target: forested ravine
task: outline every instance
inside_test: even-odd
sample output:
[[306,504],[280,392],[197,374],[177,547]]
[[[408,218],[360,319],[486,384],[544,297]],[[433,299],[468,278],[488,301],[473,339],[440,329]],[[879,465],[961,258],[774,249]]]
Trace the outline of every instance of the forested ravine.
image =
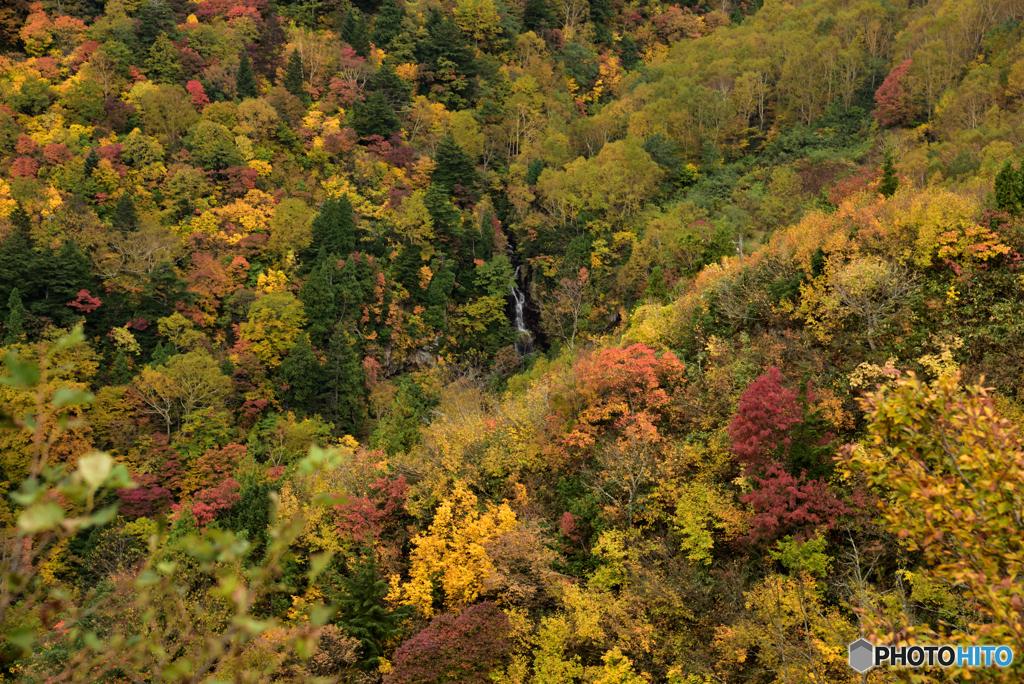
[[[1024,6],[1014,0],[684,0],[10,0],[0,10],[0,683],[341,682],[355,684],[846,684],[1017,683],[1024,677],[1024,552],[1024,306]],[[858,639],[885,646],[1006,645],[1019,655],[1009,667],[851,668],[848,645]]]

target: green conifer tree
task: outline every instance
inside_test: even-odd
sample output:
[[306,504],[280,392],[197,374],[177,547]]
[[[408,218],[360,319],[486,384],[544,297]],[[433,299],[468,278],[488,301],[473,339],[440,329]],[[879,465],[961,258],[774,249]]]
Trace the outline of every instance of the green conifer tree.
[[298,50],[294,50],[288,60],[286,73],[283,84],[285,89],[293,95],[305,100],[306,94],[301,59]]
[[241,55],[239,67],[236,76],[236,91],[239,99],[254,98],[258,96],[256,79],[247,53],[243,50]]
[[139,221],[137,211],[132,197],[128,192],[124,192],[119,199],[114,209],[111,219],[113,227],[123,233],[133,232],[138,230],[139,226]]
[[385,62],[369,80],[367,87],[372,92],[382,92],[389,103],[395,111],[400,111],[408,105],[412,89],[411,85],[398,75],[393,65],[389,62]]
[[146,46],[154,45],[160,34],[175,34],[176,22],[174,12],[169,2],[157,0],[148,0],[142,3],[137,12],[136,34],[139,45]]
[[98,154],[94,148],[91,148],[85,159],[83,171],[85,178],[90,178],[93,172],[98,166],[100,159]]
[[639,55],[639,51],[635,41],[632,37],[627,34],[622,37],[620,43],[622,68],[628,71],[634,70],[639,66],[641,62]]
[[879,187],[879,192],[885,197],[893,197],[899,186],[899,181],[896,170],[892,153],[887,150],[882,167],[883,174],[881,183]]
[[526,179],[526,184],[531,186],[536,184],[545,167],[543,159],[539,158],[535,158],[530,163],[527,169]]
[[21,335],[24,335],[23,320],[24,307],[23,307],[18,288],[16,287],[12,289],[7,301],[8,314],[6,320],[6,329],[5,344],[11,344],[16,343]]
[[382,5],[374,20],[372,39],[374,44],[378,47],[386,50],[392,41],[402,30],[402,21],[405,15],[404,11],[398,4],[397,0],[385,0]]
[[369,49],[370,45],[369,40],[368,29],[365,18],[362,13],[357,8],[352,8],[346,15],[340,31],[340,37],[342,41],[349,44],[358,55],[366,58],[369,54]]
[[434,156],[435,167],[431,176],[432,184],[447,191],[449,196],[456,195],[459,199],[474,200],[479,181],[479,177],[474,160],[459,146],[451,135],[446,135],[437,146]]
[[452,204],[450,193],[447,188],[432,183],[425,192],[424,202],[433,221],[436,234],[452,244],[462,239],[465,233],[462,214],[457,207]]
[[128,363],[126,354],[124,350],[120,349],[117,354],[111,370],[111,379],[114,385],[124,385],[128,384],[132,376]]
[[554,21],[551,10],[548,5],[547,0],[527,0],[524,11],[523,20],[524,27],[529,30],[535,31],[549,28],[553,25]]
[[282,363],[280,371],[281,380],[289,387],[284,394],[285,399],[290,405],[308,413],[312,412],[314,398],[323,390],[321,365],[312,349],[308,335],[303,334],[292,348],[288,356]]
[[[474,78],[478,72],[475,49],[465,34],[451,16],[433,7],[429,12],[425,27],[428,35],[417,43],[415,53],[418,61],[427,65],[430,76],[430,86],[437,93],[432,96],[452,110],[467,107],[475,95]],[[448,75],[454,73],[460,77],[454,80]]]
[[180,80],[182,69],[177,49],[165,33],[161,33],[149,49],[146,64],[150,76],[155,80],[159,80],[168,83],[175,83]]
[[152,369],[159,366],[164,365],[176,354],[176,350],[174,346],[171,342],[163,343],[158,342],[151,353],[151,359],[149,365]]
[[310,246],[299,254],[299,258],[302,264],[301,272],[307,272],[318,262],[321,248],[329,255],[333,254],[338,258],[346,258],[356,247],[356,226],[351,205],[346,195],[336,198],[328,198],[321,206],[312,224],[312,240]]
[[666,301],[668,294],[665,285],[663,273],[661,266],[656,266],[652,269],[644,295],[646,299],[659,303]]
[[421,273],[421,268],[426,265],[422,258],[422,248],[416,245],[405,245],[399,252],[391,264],[390,272],[393,279],[403,285],[413,299],[423,302],[425,295],[424,290],[420,287]]
[[376,91],[364,102],[356,102],[353,108],[353,116],[352,125],[357,134],[364,139],[374,135],[378,135],[387,138],[401,129],[401,122],[382,91]]
[[31,220],[20,201],[8,217],[13,229],[8,236],[0,241],[0,297],[0,303],[7,301],[15,287],[19,290],[19,301],[31,303],[41,296],[38,279],[40,258],[31,235]]
[[1014,216],[1024,212],[1024,163],[1022,163],[1016,173],[1011,175],[1013,179],[1012,190],[1012,195],[1013,199],[1012,204]]
[[344,321],[360,312],[360,306],[366,301],[366,297],[373,289],[373,271],[365,259],[352,256],[346,260],[342,269],[335,274],[334,281],[336,312],[336,317],[340,320]]
[[480,234],[474,245],[474,258],[480,258],[486,260],[491,259],[494,255],[496,231],[495,226],[494,216],[490,211],[486,211],[480,226]]
[[594,27],[597,42],[609,47],[613,46],[614,40],[614,35],[608,27],[615,16],[609,0],[590,0],[589,5],[589,14],[590,20]]
[[365,380],[355,339],[345,328],[343,323],[338,323],[335,327],[327,348],[320,386],[327,388],[318,399],[322,402],[324,417],[334,423],[336,435],[346,434],[357,436],[361,433],[365,419]]
[[95,291],[96,285],[92,273],[92,263],[87,254],[74,241],[70,240],[63,244],[59,250],[44,252],[39,259],[36,277],[41,293],[27,308],[34,314],[48,318],[59,327],[67,327],[74,324],[80,315],[75,309],[68,307],[67,303],[75,299],[80,291],[84,289]]
[[426,295],[427,310],[424,316],[425,320],[437,330],[447,330],[447,307],[456,282],[456,273],[446,266],[438,270],[431,279]]
[[378,576],[373,548],[364,548],[360,556],[349,561],[349,575],[341,580],[342,592],[338,601],[340,605],[338,623],[350,635],[362,642],[362,658],[358,666],[366,671],[376,668],[384,655],[386,644],[401,633],[401,625],[408,614],[408,606],[390,610],[383,601],[389,590],[389,584]]
[[270,483],[260,481],[255,476],[243,477],[238,500],[220,521],[228,529],[245,534],[245,539],[252,545],[247,553],[247,560],[256,565],[262,560],[268,538],[267,530],[270,522],[271,506],[270,492],[272,488]]
[[332,278],[337,260],[336,256],[328,255],[325,248],[321,247],[317,258],[317,262],[299,292],[299,299],[303,304],[305,314],[309,323],[308,331],[311,341],[320,347],[326,341],[336,322],[336,309],[334,287]]

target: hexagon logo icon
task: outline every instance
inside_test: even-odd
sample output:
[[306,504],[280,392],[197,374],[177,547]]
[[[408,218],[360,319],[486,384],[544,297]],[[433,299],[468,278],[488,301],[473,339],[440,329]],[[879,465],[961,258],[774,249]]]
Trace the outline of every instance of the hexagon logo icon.
[[850,667],[859,673],[865,672],[873,666],[874,656],[874,646],[869,642],[862,638],[849,644],[849,663]]

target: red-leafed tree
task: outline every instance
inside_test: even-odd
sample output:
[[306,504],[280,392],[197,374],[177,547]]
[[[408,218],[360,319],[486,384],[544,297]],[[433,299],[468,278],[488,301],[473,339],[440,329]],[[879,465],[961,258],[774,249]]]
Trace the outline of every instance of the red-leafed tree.
[[890,73],[875,93],[876,108],[874,115],[882,125],[893,126],[908,124],[915,118],[916,113],[908,82],[908,72],[913,60],[908,59]]
[[792,535],[800,540],[819,530],[833,528],[841,515],[855,512],[831,492],[825,480],[808,480],[804,472],[797,478],[788,473],[778,464],[771,464],[763,477],[755,478],[758,488],[742,498],[743,502],[751,506],[755,512],[748,535],[742,539],[749,542],[770,541],[785,535]]
[[134,474],[132,478],[138,486],[132,489],[124,488],[118,490],[118,495],[121,501],[120,513],[129,516],[151,517],[167,509],[171,501],[171,491],[157,484],[159,477],[152,474]]
[[210,449],[197,459],[194,469],[195,475],[195,483],[199,488],[215,486],[234,473],[240,460],[246,456],[246,446],[235,443],[230,443],[221,448]]
[[77,297],[72,301],[67,303],[67,306],[71,307],[84,314],[92,312],[99,308],[102,303],[98,298],[92,296],[89,290],[83,289],[77,293]]
[[380,537],[385,530],[393,532],[398,518],[405,510],[406,499],[409,487],[402,475],[395,480],[381,478],[370,485],[372,491],[369,496],[351,497],[343,504],[334,506],[339,513],[337,527],[339,535],[350,538],[358,543],[369,543]]
[[62,143],[50,143],[43,148],[43,156],[45,161],[50,164],[55,165],[61,164],[71,160],[74,156],[66,144]]
[[446,682],[459,682],[463,684],[486,684],[491,682],[490,672],[503,664],[511,652],[510,621],[494,602],[485,602],[470,607],[458,615],[447,614],[434,618],[426,628],[402,644],[395,652],[392,671],[384,676],[384,684],[440,684]]
[[16,159],[11,166],[11,174],[13,177],[34,178],[39,170],[39,165],[38,161],[31,157],[23,156]]
[[784,387],[781,374],[777,367],[771,367],[768,372],[760,376],[745,389],[739,400],[737,412],[729,426],[733,452],[749,469],[758,469],[774,458],[779,458],[787,454],[792,441],[791,429],[803,422],[803,411],[799,401],[798,390]]
[[15,145],[15,151],[21,155],[32,155],[36,154],[39,148],[38,144],[30,137],[26,135],[20,135]]
[[233,478],[227,478],[216,487],[204,489],[196,493],[191,508],[192,513],[200,525],[205,525],[212,521],[221,512],[230,508],[240,500],[240,484]]
[[206,94],[202,84],[196,80],[191,80],[187,82],[186,89],[190,96],[191,103],[200,111],[211,102]]

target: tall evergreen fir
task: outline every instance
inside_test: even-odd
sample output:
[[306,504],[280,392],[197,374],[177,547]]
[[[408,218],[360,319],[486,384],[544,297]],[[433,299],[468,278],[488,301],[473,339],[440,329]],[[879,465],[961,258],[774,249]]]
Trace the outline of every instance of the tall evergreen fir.
[[125,233],[137,231],[139,227],[139,221],[137,211],[132,197],[128,192],[124,192],[118,200],[112,215],[112,225],[115,229]]
[[174,35],[177,24],[173,10],[167,0],[144,0],[139,7],[136,17],[136,35],[141,46],[152,46],[161,33]]
[[87,254],[73,241],[69,240],[63,244],[59,250],[43,252],[39,260],[35,276],[40,291],[36,298],[27,308],[35,315],[46,317],[60,327],[66,327],[75,323],[79,317],[79,313],[66,304],[75,299],[81,289],[97,290],[92,273],[92,263]]
[[455,243],[464,236],[463,215],[452,202],[448,189],[443,186],[432,183],[427,189],[424,198],[424,202],[434,223],[435,234],[441,237],[450,243]]
[[338,600],[340,604],[338,622],[352,638],[359,639],[362,645],[362,658],[358,664],[364,671],[376,668],[385,652],[385,645],[401,633],[401,625],[409,613],[407,606],[389,610],[384,600],[390,590],[387,582],[378,577],[374,549],[365,547],[359,557],[349,560],[349,575],[341,580],[342,592]]
[[163,343],[158,342],[152,351],[149,365],[152,369],[165,364],[175,355],[176,351],[174,346],[171,342]]
[[9,220],[13,228],[9,235],[0,242],[0,297],[0,302],[6,302],[15,287],[19,289],[19,299],[23,302],[31,302],[39,297],[38,269],[40,257],[34,248],[34,242],[31,236],[31,219],[19,201],[11,213]]
[[236,91],[239,99],[255,98],[258,96],[256,80],[248,54],[243,50],[241,54],[240,62],[236,77]]
[[994,186],[994,201],[996,209],[1013,214],[1019,213],[1020,208],[1017,199],[1016,187],[1017,183],[1017,174],[1011,161],[1007,159],[995,179]]
[[325,342],[336,321],[335,316],[336,309],[334,289],[332,278],[337,257],[332,255],[328,255],[325,248],[321,247],[317,258],[317,262],[299,292],[299,298],[304,307],[304,312],[309,323],[308,331],[311,341],[319,346]]
[[386,50],[390,43],[402,31],[402,21],[405,15],[404,11],[398,4],[397,0],[384,0],[374,20],[372,38],[375,45],[379,48]]
[[899,186],[899,180],[897,175],[892,153],[887,150],[882,168],[883,175],[879,190],[880,194],[888,198],[894,195]]
[[353,109],[353,128],[360,137],[364,139],[376,135],[386,138],[399,131],[401,127],[401,123],[392,106],[382,91],[376,91],[364,102],[355,102]]
[[589,16],[595,31],[595,36],[599,42],[610,47],[614,44],[614,37],[611,31],[608,27],[614,18],[615,14],[613,9],[609,0],[590,0],[589,5]]
[[396,281],[402,284],[412,297],[422,302],[426,293],[420,286],[422,275],[421,268],[426,265],[422,258],[422,248],[416,245],[409,244],[404,246],[392,261],[390,269],[391,277]]
[[528,186],[536,185],[539,178],[545,167],[543,158],[534,158],[528,166],[525,180]]
[[19,336],[24,335],[23,320],[24,308],[20,296],[19,289],[16,287],[12,289],[7,301],[7,314],[5,336],[4,341],[8,344],[12,344],[18,341]]
[[[476,51],[466,35],[452,17],[435,8],[428,13],[426,26],[427,36],[416,45],[416,58],[427,66],[430,87],[434,90],[436,99],[452,110],[466,108],[475,96],[475,78],[477,74]],[[453,80],[450,76],[453,72],[461,78]]]
[[343,320],[355,315],[359,310],[374,286],[373,270],[365,260],[353,256],[346,260],[343,267],[334,274],[335,314],[338,320]]
[[100,161],[99,155],[94,148],[91,148],[85,159],[85,163],[83,169],[83,173],[86,178],[89,178],[97,167]]
[[281,379],[288,387],[284,394],[285,398],[291,406],[298,408],[308,413],[312,412],[313,400],[322,389],[322,371],[320,363],[312,349],[308,335],[303,334],[289,352],[289,356],[282,362],[280,373]]
[[111,379],[114,385],[126,385],[132,378],[126,355],[124,349],[119,349],[111,370]]
[[620,42],[621,60],[622,67],[627,71],[631,71],[637,68],[641,62],[637,45],[633,38],[627,34],[623,36]]
[[293,95],[304,99],[306,95],[304,87],[304,82],[301,59],[297,49],[292,51],[291,55],[288,60],[286,73],[283,84],[285,89]]
[[301,272],[307,272],[318,262],[321,249],[328,255],[332,254],[339,258],[345,258],[356,249],[356,230],[352,207],[346,196],[325,199],[312,223],[312,240],[310,246],[301,252],[299,256],[302,266]]
[[529,30],[549,29],[554,23],[554,18],[546,0],[527,0],[524,11],[523,20],[524,27]]
[[479,177],[474,160],[459,146],[451,135],[446,135],[437,146],[434,156],[435,167],[431,176],[431,182],[441,188],[445,189],[450,195],[455,194],[471,199],[475,198],[475,194],[479,181]]
[[363,57],[368,57],[370,47],[367,24],[364,15],[356,8],[352,8],[346,15],[341,27],[340,33],[340,37],[343,42],[348,43],[357,54]]
[[250,563],[257,564],[262,560],[268,538],[267,530],[271,515],[272,504],[270,497],[272,485],[253,476],[243,477],[238,500],[224,516],[222,522],[225,527],[236,532],[244,533],[245,538],[252,545],[247,553],[247,559]]
[[485,213],[479,229],[480,233],[474,245],[474,258],[480,258],[486,260],[490,260],[494,255],[496,234],[493,214],[489,210]]
[[345,328],[343,323],[335,324],[328,346],[319,385],[328,389],[319,397],[323,407],[323,416],[335,424],[335,434],[345,434],[357,436],[361,433],[366,414],[365,399],[365,376],[360,363],[361,359],[356,347],[356,340]]
[[369,80],[367,85],[369,90],[373,92],[382,92],[389,103],[396,112],[408,105],[412,89],[411,85],[399,76],[391,62],[385,62]]
[[440,330],[447,330],[447,307],[456,282],[456,274],[451,268],[443,267],[432,276],[425,297],[427,308],[425,318],[429,324]]

